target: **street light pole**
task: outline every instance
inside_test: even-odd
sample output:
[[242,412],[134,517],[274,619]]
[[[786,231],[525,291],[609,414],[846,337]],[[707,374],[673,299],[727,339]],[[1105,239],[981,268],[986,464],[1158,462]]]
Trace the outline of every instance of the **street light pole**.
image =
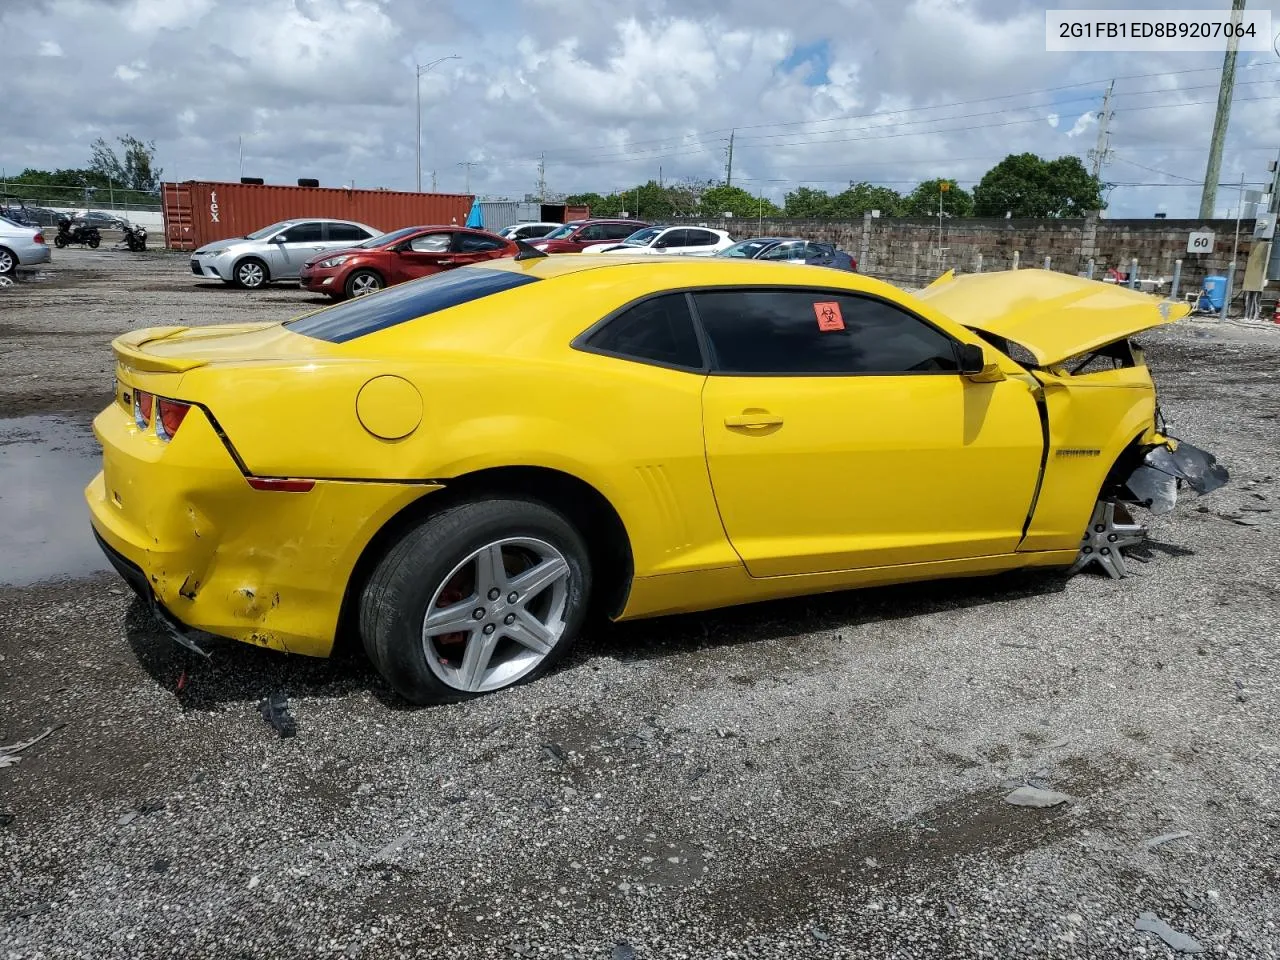
[[449,55],[426,63],[427,64],[416,64],[417,133],[416,166],[416,189],[420,194],[422,190],[422,119],[421,96],[421,77],[437,65],[447,60],[456,59],[462,59],[457,55]]

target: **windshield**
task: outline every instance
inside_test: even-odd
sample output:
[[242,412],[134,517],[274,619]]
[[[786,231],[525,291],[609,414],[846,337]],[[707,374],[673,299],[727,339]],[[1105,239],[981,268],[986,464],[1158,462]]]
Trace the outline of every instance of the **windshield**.
[[367,249],[380,247],[384,245],[393,244],[417,232],[420,227],[407,227],[378,236],[352,246],[356,249],[363,248]]
[[251,233],[245,235],[245,239],[256,240],[263,239],[269,236],[281,228],[290,224],[294,221],[288,220],[274,223]]
[[659,234],[663,232],[663,228],[652,227],[639,230],[632,234],[622,241],[623,245],[642,246],[648,246]]
[[580,224],[576,223],[570,223],[559,227],[546,235],[543,239],[548,240],[563,239],[568,237],[576,231]]
[[731,246],[720,252],[717,256],[736,258],[756,258],[763,251],[777,244],[779,240],[766,238],[764,239],[753,239],[742,241]]

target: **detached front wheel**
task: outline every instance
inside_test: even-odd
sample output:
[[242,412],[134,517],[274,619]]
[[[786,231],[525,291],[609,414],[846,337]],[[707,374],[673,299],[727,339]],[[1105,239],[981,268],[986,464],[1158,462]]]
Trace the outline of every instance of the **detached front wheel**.
[[389,683],[406,699],[419,704],[450,702],[500,690],[539,677],[565,656],[585,621],[591,586],[591,569],[585,541],[569,521],[547,505],[530,500],[504,499],[468,502],[448,509],[411,528],[383,557],[363,590],[358,623],[367,654]]

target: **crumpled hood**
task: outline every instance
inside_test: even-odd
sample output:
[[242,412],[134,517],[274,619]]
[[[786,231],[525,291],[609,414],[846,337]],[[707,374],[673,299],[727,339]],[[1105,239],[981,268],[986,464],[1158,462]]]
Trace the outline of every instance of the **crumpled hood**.
[[1190,306],[1114,285],[1042,269],[1029,269],[957,276],[950,270],[916,296],[964,326],[1005,338],[1028,349],[1040,365],[1051,365],[1155,327],[1176,321],[1190,312]]

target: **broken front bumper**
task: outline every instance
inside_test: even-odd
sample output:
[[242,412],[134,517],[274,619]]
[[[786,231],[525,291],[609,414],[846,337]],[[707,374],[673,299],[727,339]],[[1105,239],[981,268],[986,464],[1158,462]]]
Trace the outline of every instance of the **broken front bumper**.
[[1219,488],[1228,482],[1229,474],[1226,468],[1218,463],[1214,455],[1181,440],[1166,438],[1164,442],[1149,449],[1142,462],[1123,482],[1130,501],[1157,514],[1169,513],[1175,507],[1179,488],[1185,484],[1198,495],[1203,495]]

